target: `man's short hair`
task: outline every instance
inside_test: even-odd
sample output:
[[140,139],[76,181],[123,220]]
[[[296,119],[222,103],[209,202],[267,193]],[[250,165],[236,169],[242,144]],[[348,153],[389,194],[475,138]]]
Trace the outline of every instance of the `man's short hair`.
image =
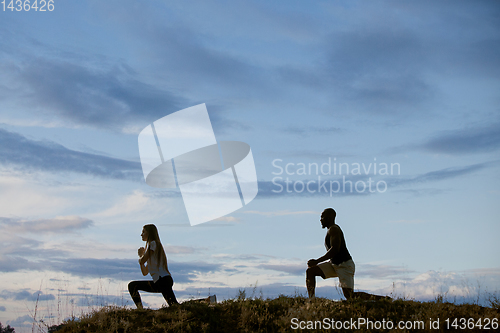
[[332,217],[335,219],[336,217],[336,211],[332,208],[327,208],[324,210],[324,214],[325,212],[327,216]]

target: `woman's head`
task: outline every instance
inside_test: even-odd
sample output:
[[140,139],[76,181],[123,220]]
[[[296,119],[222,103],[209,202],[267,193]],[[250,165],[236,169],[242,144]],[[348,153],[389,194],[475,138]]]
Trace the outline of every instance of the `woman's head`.
[[143,238],[143,240],[148,242],[154,241],[158,243],[159,242],[159,238],[158,231],[155,225],[153,224],[148,224],[143,226],[143,232],[141,235]]

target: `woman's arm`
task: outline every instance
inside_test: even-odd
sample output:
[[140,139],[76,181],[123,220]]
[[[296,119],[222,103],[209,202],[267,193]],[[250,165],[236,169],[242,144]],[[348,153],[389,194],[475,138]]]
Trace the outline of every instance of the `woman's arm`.
[[148,268],[148,267],[144,265],[145,264],[141,262],[141,258],[139,261],[141,269],[141,273],[142,271],[143,276],[145,276],[149,273]]
[[141,258],[140,261],[141,264],[145,264],[149,259],[151,250],[148,247],[148,249]]
[[142,248],[143,251],[142,252],[140,248],[139,251],[143,253],[142,257],[139,260],[139,262],[143,276],[146,276],[149,272],[148,268],[145,264],[148,260],[149,259],[151,250],[150,251],[149,246],[147,251],[146,251]]

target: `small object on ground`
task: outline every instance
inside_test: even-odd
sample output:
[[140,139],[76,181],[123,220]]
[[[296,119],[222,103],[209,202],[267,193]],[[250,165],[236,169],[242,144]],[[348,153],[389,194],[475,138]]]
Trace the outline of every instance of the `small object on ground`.
[[216,295],[211,295],[206,298],[199,299],[195,299],[187,301],[188,302],[196,302],[212,304],[213,303],[217,303]]

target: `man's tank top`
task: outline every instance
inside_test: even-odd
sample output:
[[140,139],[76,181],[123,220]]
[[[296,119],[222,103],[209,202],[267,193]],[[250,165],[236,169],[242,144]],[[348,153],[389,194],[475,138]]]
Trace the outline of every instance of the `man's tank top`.
[[[331,226],[333,227],[338,227],[341,237],[341,242],[340,246],[339,251],[334,257],[334,258],[330,259],[331,263],[337,265],[352,258],[346,246],[345,238],[341,229],[338,225]],[[325,238],[325,246],[327,250],[327,251],[331,248],[330,239],[330,238],[327,233],[327,235]]]

